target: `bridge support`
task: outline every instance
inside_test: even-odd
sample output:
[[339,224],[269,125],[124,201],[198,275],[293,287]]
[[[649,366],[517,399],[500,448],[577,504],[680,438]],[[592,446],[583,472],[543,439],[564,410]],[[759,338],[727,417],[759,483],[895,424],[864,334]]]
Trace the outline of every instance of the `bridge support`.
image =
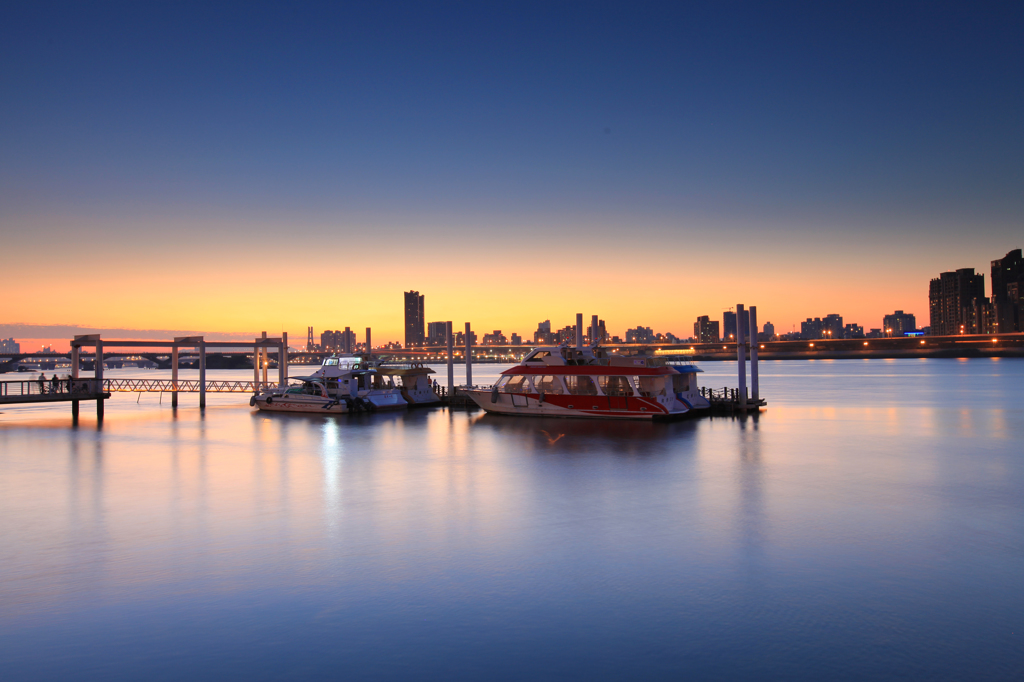
[[[100,394],[103,390],[103,371],[104,367],[103,348],[103,341],[97,336],[95,348],[95,366],[94,373],[96,384],[96,391]],[[97,421],[102,422],[104,415],[104,401],[102,398],[97,400]]]
[[177,344],[178,339],[175,339],[175,343],[172,347],[172,358],[171,362],[172,366],[172,387],[171,406],[176,409],[178,406],[178,382],[179,360],[179,347]]
[[[72,343],[71,353],[72,359],[71,378],[72,376],[72,386],[76,385],[74,381],[79,378],[80,364],[80,347]],[[74,424],[77,424],[79,416],[80,405],[78,400],[72,400],[72,419]]]

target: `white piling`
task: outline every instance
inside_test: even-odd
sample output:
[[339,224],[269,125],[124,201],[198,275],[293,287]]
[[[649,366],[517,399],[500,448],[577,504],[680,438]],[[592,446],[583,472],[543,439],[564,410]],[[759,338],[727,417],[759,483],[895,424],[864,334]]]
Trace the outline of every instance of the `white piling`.
[[200,336],[199,345],[199,387],[200,391],[199,400],[199,404],[200,408],[205,408],[206,404],[206,351],[205,338]]
[[465,364],[466,386],[472,386],[472,343],[471,324],[468,322],[465,323]]
[[[172,348],[171,360],[172,368],[172,389],[171,404],[172,408],[176,408],[178,405],[178,386],[179,364],[179,347],[176,340]],[[254,350],[254,363],[255,361],[255,348]]]
[[[101,339],[97,336],[95,351],[95,365],[94,374],[97,392],[102,394],[103,390],[103,372],[104,368],[103,351],[103,344]],[[97,418],[99,422],[103,419],[104,411],[104,401],[101,397],[97,397]]]
[[454,341],[452,325],[452,321],[446,321],[447,362],[448,378],[448,386],[447,390],[449,399],[454,395],[454,363],[453,359],[454,345]]
[[738,378],[739,383],[738,392],[738,405],[740,409],[746,409],[746,397],[747,393],[746,372],[746,316],[743,304],[737,304],[736,309]]
[[266,346],[267,332],[263,330],[262,335],[261,356],[262,354],[262,380],[263,384],[268,384],[268,371],[269,359],[268,350]]
[[756,305],[749,308],[750,348],[750,369],[751,397],[756,406],[759,401],[758,357],[757,327]]
[[283,386],[287,385],[289,365],[288,360],[289,353],[288,348],[288,336],[287,332],[282,332],[282,345],[284,362],[283,363],[283,372],[279,373],[282,378],[281,385]]

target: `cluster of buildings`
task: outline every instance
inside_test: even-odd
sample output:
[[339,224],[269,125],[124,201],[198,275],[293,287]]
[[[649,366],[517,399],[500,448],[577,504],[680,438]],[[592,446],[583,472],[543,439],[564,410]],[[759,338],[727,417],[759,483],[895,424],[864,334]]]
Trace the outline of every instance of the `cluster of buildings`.
[[1024,307],[1021,296],[1024,285],[1024,266],[1021,249],[1016,249],[1006,254],[1003,258],[991,261],[992,296],[985,296],[984,274],[974,272],[974,268],[965,268],[943,273],[931,280],[929,288],[929,306],[931,333],[937,335],[979,334],[1002,333],[1024,331]]
[[9,353],[16,354],[20,353],[20,344],[12,338],[8,339],[0,339],[0,353]]
[[[929,289],[930,326],[918,329],[916,315],[899,310],[884,316],[881,327],[867,330],[857,323],[845,323],[841,314],[833,313],[801,321],[800,330],[778,335],[770,320],[755,334],[758,341],[783,340],[849,339],[934,335],[979,334],[1024,331],[1024,259],[1019,248],[991,262],[992,294],[986,297],[984,276],[969,268],[943,273],[931,281]],[[680,338],[671,333],[655,333],[651,327],[638,326],[627,330],[624,338],[608,334],[604,320],[599,320],[596,329],[588,325],[583,336],[587,345],[595,342],[642,344],[717,343],[735,341],[737,330],[736,312],[730,310],[723,312],[721,322],[704,315],[697,318],[690,338]],[[425,297],[417,291],[406,291],[404,295],[404,344],[388,343],[383,348],[395,349],[445,345],[447,338],[446,321],[426,322]],[[553,329],[550,319],[539,323],[532,337],[525,339],[515,332],[507,335],[500,330],[493,330],[479,339],[474,331],[469,332],[473,345],[493,346],[550,345],[576,342],[576,325]],[[359,348],[354,333],[347,327],[343,330],[322,332],[319,343],[314,343],[313,330],[309,328],[307,349],[355,353]],[[18,352],[18,344],[11,340],[0,341],[0,352]],[[465,345],[465,331],[454,329],[456,346]]]

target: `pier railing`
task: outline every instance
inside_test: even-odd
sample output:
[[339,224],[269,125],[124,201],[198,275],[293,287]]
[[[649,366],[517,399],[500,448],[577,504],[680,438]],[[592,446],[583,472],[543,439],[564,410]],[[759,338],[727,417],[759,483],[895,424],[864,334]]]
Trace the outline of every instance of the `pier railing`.
[[[105,379],[103,383],[108,392],[176,392],[180,393],[193,392],[200,392],[200,380],[144,379],[119,378],[121,379]],[[208,381],[206,383],[206,392],[239,393],[254,393],[264,390],[277,388],[278,383],[247,380],[239,381]]]
[[0,382],[0,397],[12,398],[34,396],[61,396],[66,397],[78,395],[91,395],[100,392],[98,382],[93,379],[66,379],[60,379],[9,381]]

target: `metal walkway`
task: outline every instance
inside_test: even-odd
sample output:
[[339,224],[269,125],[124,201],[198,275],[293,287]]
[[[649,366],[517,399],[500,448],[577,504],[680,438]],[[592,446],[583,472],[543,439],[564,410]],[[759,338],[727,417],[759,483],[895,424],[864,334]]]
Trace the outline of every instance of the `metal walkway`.
[[[110,392],[159,392],[196,393],[200,392],[201,384],[199,380],[146,379],[119,378],[119,379],[103,379],[104,388]],[[206,392],[245,393],[255,393],[263,390],[276,388],[278,383],[247,380],[241,381],[211,381],[206,381]]]
[[0,405],[9,404],[59,402],[89,400],[102,400],[110,397],[108,392],[99,390],[98,382],[93,379],[80,379],[42,380],[11,381],[0,382]]

